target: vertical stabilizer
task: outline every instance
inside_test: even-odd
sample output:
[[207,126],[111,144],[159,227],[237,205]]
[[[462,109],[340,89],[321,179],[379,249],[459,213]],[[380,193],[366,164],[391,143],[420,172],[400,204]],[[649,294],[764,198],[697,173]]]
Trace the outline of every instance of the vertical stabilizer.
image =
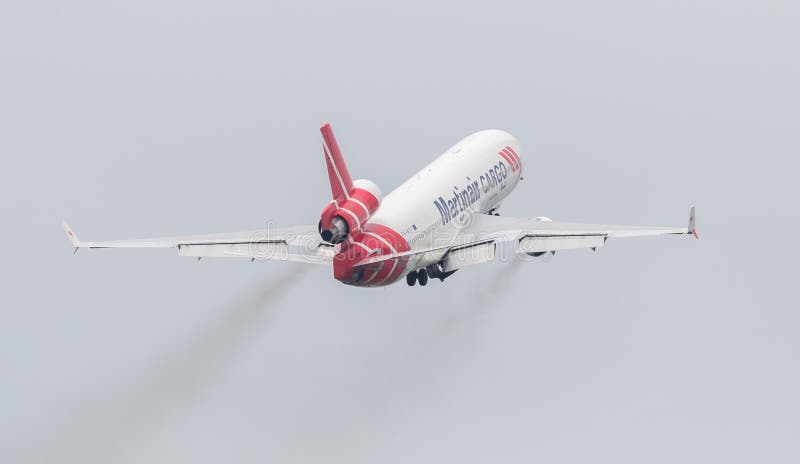
[[333,199],[339,201],[348,198],[353,189],[353,182],[346,165],[331,127],[329,123],[325,123],[320,129],[323,140],[323,147]]

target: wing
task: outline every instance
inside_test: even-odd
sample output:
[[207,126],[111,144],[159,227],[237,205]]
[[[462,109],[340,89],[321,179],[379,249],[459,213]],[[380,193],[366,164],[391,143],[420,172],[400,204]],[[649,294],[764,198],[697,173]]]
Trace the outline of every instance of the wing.
[[692,234],[697,238],[695,227],[695,209],[691,206],[688,227],[650,227],[586,224],[554,221],[543,217],[527,219],[486,215],[475,215],[473,221],[464,227],[452,242],[441,246],[369,258],[359,265],[370,264],[399,257],[407,258],[410,263],[427,263],[433,260],[441,260],[444,271],[454,270],[465,266],[494,260],[497,245],[512,246],[515,254],[536,256],[549,252],[571,249],[602,247],[609,238],[667,235],[681,235]]
[[65,221],[63,226],[76,253],[79,248],[176,248],[180,256],[205,257],[222,257],[245,258],[253,260],[278,260],[318,264],[330,264],[333,256],[333,245],[321,240],[316,228],[312,226],[304,226],[285,228],[277,228],[216,234],[156,238],[132,240],[102,241],[80,241]]
[[496,243],[507,242],[515,242],[517,252],[529,254],[581,248],[595,248],[603,245],[610,238],[638,237],[644,236],[696,234],[695,227],[695,209],[691,206],[688,227],[651,227],[587,224],[553,221],[547,218],[523,219],[484,215],[476,217],[474,221],[461,231],[461,240],[467,244],[477,242],[490,240]]

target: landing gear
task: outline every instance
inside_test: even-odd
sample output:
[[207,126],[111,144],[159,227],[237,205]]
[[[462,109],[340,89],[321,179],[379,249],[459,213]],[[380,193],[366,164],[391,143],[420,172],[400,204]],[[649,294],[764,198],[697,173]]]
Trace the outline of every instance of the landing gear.
[[424,286],[427,285],[428,279],[428,275],[426,269],[422,268],[424,269],[420,269],[417,273],[417,279],[419,282],[420,286]]
[[417,271],[413,271],[406,275],[406,281],[409,286],[414,286],[417,281],[418,281],[421,287],[427,285],[428,279],[428,274],[424,268]]
[[444,272],[442,269],[441,262],[433,265],[411,272],[406,275],[406,281],[409,286],[413,286],[418,282],[420,286],[426,286],[430,278],[431,279],[437,278],[441,281],[453,274],[456,270]]

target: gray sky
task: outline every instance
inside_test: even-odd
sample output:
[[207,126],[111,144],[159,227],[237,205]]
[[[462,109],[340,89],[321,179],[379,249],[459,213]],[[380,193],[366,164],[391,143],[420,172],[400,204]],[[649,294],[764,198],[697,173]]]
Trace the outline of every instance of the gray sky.
[[[0,197],[4,236],[0,321],[0,461],[5,462],[485,462],[489,461],[566,463],[797,462],[800,457],[800,382],[797,297],[797,172],[800,95],[800,9],[795,2],[691,1],[687,2],[395,2],[384,7],[371,2],[8,2],[0,7]],[[483,128],[504,128],[520,138],[526,150],[526,179],[503,206],[504,214],[639,225],[684,225],[689,203],[697,204],[700,242],[680,237],[615,240],[597,252],[565,252],[541,262],[473,267],[425,288],[352,289],[333,280],[330,269],[176,257],[172,251],[90,251],[73,257],[59,224],[65,217],[84,240],[246,230],[272,220],[286,225],[315,223],[329,194],[317,127],[331,121],[354,176],[370,178],[388,191],[461,137]]]

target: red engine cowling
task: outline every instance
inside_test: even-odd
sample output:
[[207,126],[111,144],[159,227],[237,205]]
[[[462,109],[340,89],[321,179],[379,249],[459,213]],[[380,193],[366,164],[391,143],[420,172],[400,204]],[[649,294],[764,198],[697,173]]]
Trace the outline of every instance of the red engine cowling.
[[337,244],[347,239],[348,236],[358,236],[361,232],[364,225],[379,207],[382,197],[380,190],[374,182],[364,179],[353,180],[353,189],[346,195],[330,202],[323,210],[319,225],[319,231],[322,239],[330,243]]

